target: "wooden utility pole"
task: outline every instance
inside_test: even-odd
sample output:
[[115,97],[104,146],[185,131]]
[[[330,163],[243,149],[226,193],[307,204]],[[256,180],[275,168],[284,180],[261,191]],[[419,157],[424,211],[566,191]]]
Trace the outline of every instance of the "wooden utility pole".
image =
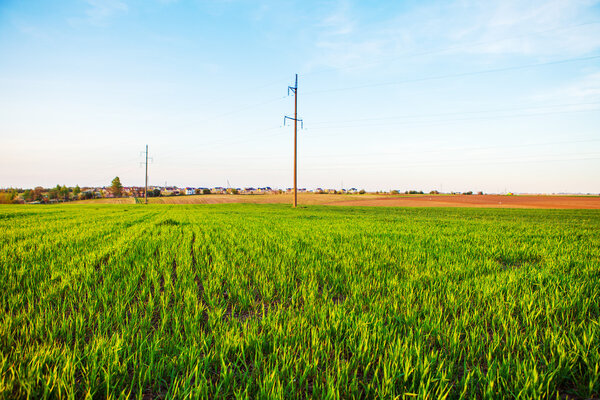
[[291,90],[294,94],[294,116],[293,118],[286,116],[284,118],[284,126],[286,120],[290,119],[294,121],[294,163],[293,170],[294,192],[293,207],[296,208],[297,206],[297,124],[299,120],[302,124],[302,120],[297,119],[297,100],[298,78],[298,74],[296,74],[295,79],[295,87],[288,86],[288,95]]
[[294,123],[294,199],[293,208],[297,207],[297,96],[298,80],[298,76],[296,73],[296,77],[294,93],[295,104]]

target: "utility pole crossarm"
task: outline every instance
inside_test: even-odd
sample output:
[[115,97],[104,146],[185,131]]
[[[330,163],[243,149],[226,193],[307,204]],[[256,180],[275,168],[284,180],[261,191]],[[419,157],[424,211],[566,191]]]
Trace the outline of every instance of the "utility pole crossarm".
[[298,119],[287,116],[284,116],[284,127],[286,124],[286,120],[289,120],[296,121],[301,123],[301,129],[303,129],[303,119]]

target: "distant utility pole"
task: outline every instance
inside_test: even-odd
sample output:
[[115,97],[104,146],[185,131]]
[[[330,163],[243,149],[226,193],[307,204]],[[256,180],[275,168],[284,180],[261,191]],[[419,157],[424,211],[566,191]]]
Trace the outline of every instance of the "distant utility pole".
[[145,156],[145,191],[144,195],[145,199],[145,204],[149,203],[148,202],[147,199],[148,179],[148,145],[146,145]]
[[141,154],[145,155],[145,187],[144,198],[145,204],[148,204],[147,198],[148,180],[148,158],[149,160],[148,153],[148,146],[147,144],[144,152],[141,152]]
[[296,74],[295,79],[295,87],[288,86],[288,96],[291,90],[294,94],[295,107],[294,110],[294,117],[284,116],[284,126],[287,119],[294,120],[294,179],[294,193],[293,208],[297,207],[297,122],[300,121],[303,127],[303,121],[297,118],[297,100],[298,78],[298,74]]

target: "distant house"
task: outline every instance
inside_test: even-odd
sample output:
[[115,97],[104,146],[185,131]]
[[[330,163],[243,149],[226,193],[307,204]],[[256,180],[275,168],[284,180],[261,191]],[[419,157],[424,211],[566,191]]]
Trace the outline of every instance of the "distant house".
[[195,188],[187,187],[185,189],[185,194],[187,195],[191,195],[195,194]]

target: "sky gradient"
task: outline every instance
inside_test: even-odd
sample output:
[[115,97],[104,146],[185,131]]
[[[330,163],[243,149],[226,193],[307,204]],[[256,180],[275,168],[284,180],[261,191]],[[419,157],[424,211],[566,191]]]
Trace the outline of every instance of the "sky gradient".
[[464,191],[551,193],[565,192],[600,193],[600,1],[250,1],[234,0],[174,1],[93,0],[81,1],[3,1],[0,9],[0,187],[108,185],[118,175],[124,185],[144,185],[141,151],[148,143],[152,159],[149,184],[203,187],[222,186],[292,186],[293,132],[282,117],[293,114],[293,99],[286,91],[299,73],[299,117],[304,119],[304,129],[299,131],[299,187]]

